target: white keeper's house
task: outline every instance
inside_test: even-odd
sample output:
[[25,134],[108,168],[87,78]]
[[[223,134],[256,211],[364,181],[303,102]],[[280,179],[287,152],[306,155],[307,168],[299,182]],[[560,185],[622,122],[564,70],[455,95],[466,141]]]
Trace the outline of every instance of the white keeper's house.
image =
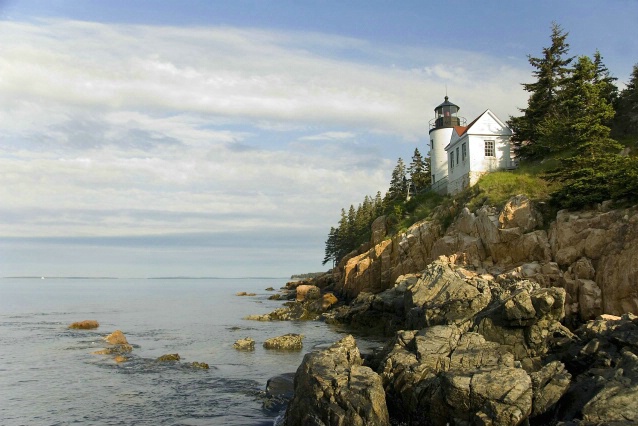
[[455,194],[466,188],[475,184],[481,175],[493,171],[504,169],[514,169],[516,165],[511,147],[511,141],[512,131],[493,112],[488,109],[466,126],[466,119],[458,116],[459,107],[448,100],[446,95],[444,102],[435,108],[435,118],[430,121],[430,128],[429,132],[432,181],[432,189],[441,194]]

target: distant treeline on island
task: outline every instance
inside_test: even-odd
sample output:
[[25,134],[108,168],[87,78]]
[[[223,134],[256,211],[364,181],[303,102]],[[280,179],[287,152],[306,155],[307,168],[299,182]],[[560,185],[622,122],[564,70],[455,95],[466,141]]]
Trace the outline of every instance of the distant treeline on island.
[[291,280],[299,280],[313,278],[321,275],[325,273],[326,272],[313,272],[309,273],[295,274],[291,276]]

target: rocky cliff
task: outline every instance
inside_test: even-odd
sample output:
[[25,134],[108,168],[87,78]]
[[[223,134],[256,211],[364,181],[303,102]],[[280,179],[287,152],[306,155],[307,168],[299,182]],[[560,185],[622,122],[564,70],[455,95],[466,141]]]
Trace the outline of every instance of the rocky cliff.
[[376,294],[362,292],[347,306],[336,307],[330,314],[330,319],[367,329],[382,324],[386,330],[393,329],[393,337],[384,347],[362,358],[351,335],[327,349],[306,355],[294,378],[294,394],[285,416],[285,425],[397,425],[543,425],[554,424],[587,426],[602,425],[631,425],[638,421],[638,316],[630,314],[621,316],[601,315],[572,332],[561,323],[565,317],[566,291],[562,288],[544,286],[534,281],[501,276],[495,279],[439,258],[417,274],[403,275],[392,288]]
[[[382,217],[374,221],[370,243],[341,261],[331,275],[315,281],[321,288],[330,282],[334,290],[351,303],[333,305],[321,315],[328,321],[393,336],[384,348],[361,358],[353,338],[349,336],[326,350],[306,355],[295,376],[295,392],[286,414],[286,425],[374,424],[439,425],[626,425],[638,423],[638,303],[638,207],[611,210],[606,203],[594,210],[578,212],[559,211],[551,223],[543,223],[543,215],[524,195],[515,196],[500,210],[485,205],[474,212],[461,208],[450,226],[444,229],[442,216],[451,213],[440,209],[433,220],[417,223],[401,234],[387,239],[386,220]],[[367,388],[366,398],[355,396]]]
[[[378,293],[391,288],[402,275],[417,273],[442,255],[449,261],[479,274],[498,279],[516,278],[534,281],[545,287],[553,286],[566,289],[565,306],[567,315],[575,321],[591,320],[601,313],[619,315],[638,312],[638,207],[611,210],[605,202],[595,210],[578,212],[560,211],[549,225],[544,224],[540,210],[523,195],[518,195],[509,200],[501,210],[486,205],[474,212],[464,207],[446,230],[437,219],[417,223],[401,234],[387,239],[385,218],[379,218],[373,225],[371,242],[362,250],[343,259],[335,270],[335,291],[349,299],[353,299],[363,292]],[[439,216],[448,212],[439,212]]]

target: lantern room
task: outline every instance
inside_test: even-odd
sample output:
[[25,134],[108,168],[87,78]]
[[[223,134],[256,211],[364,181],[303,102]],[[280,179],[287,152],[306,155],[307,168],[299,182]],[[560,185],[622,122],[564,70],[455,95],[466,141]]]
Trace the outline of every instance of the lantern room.
[[434,109],[435,113],[435,116],[433,128],[447,128],[461,125],[461,120],[458,116],[459,107],[448,100],[448,96],[445,96],[443,104],[442,103]]

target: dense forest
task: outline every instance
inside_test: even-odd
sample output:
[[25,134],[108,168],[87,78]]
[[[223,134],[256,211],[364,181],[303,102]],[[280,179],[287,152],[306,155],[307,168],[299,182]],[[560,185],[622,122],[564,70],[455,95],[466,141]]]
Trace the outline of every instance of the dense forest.
[[[521,116],[510,117],[507,124],[513,131],[512,144],[520,165],[520,173],[533,174],[536,182],[549,189],[547,202],[554,208],[584,208],[606,200],[622,203],[635,202],[638,197],[638,64],[634,65],[632,73],[624,89],[619,91],[616,81],[604,64],[602,54],[597,49],[592,56],[569,56],[568,33],[555,23],[551,27],[551,46],[542,49],[540,57],[528,56],[535,82],[522,84],[529,95],[527,107],[520,109]],[[397,232],[414,222],[426,217],[444,198],[430,191],[430,157],[423,157],[417,147],[408,168],[400,157],[392,173],[389,187],[384,197],[379,191],[375,197],[366,196],[361,204],[342,210],[338,225],[331,228],[326,243],[324,263],[335,263],[370,239],[370,226],[377,217],[386,215],[388,224]]]

